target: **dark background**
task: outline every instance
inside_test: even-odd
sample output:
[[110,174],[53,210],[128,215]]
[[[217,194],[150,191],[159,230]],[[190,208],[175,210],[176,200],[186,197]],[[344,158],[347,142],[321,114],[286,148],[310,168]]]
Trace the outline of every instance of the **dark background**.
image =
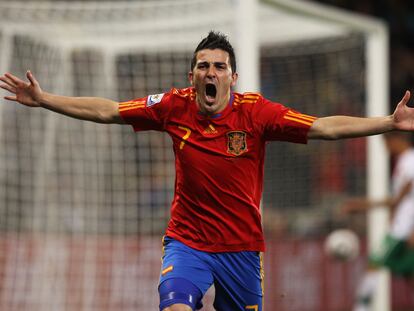
[[[403,95],[405,90],[414,91],[414,1],[404,0],[317,0],[318,2],[331,5],[352,11],[376,17],[381,19],[388,23],[389,27],[390,37],[390,107],[391,112]],[[411,102],[410,106],[414,106]]]

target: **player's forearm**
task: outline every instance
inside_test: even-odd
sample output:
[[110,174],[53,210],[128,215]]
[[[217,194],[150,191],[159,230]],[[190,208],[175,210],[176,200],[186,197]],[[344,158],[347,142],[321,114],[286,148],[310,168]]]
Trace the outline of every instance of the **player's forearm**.
[[118,110],[118,103],[108,99],[96,97],[70,97],[57,95],[45,92],[43,92],[38,104],[42,107],[64,115],[78,119],[91,121],[101,123],[122,123],[122,120],[119,115]]
[[393,121],[392,116],[368,118],[361,118],[345,116],[332,116],[317,119],[312,126],[309,132],[308,137],[311,139],[320,139],[333,140],[345,138],[350,138],[367,136],[379,134],[393,130]]
[[355,213],[366,212],[372,208],[379,207],[390,207],[391,203],[391,198],[379,199],[375,199],[375,200],[364,197],[359,197],[361,198],[353,198],[346,201],[343,205],[341,209],[344,213]]
[[392,210],[398,207],[401,202],[409,195],[412,190],[412,181],[408,181],[403,185],[398,193],[389,199],[389,206]]
[[396,203],[395,200],[395,198],[391,197],[386,197],[386,198],[374,200],[370,200],[369,208],[385,207],[386,208],[393,209]]

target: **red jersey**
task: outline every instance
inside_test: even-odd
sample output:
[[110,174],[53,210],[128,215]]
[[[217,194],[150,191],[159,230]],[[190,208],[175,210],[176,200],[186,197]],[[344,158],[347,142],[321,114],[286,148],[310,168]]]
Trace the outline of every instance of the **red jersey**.
[[316,118],[301,114],[280,104],[270,102],[257,93],[232,93],[228,106],[220,113],[211,117],[201,114],[195,100],[196,95],[194,87],[184,89],[172,89],[169,93],[153,95],[119,104],[119,112],[125,122],[132,125],[135,131],[150,130],[165,131],[172,137],[174,150],[176,173],[175,192],[171,210],[171,217],[165,234],[195,249],[211,252],[246,251],[264,251],[264,238],[261,224],[260,205],[263,184],[265,145],[266,141],[280,140],[306,144],[308,131]]

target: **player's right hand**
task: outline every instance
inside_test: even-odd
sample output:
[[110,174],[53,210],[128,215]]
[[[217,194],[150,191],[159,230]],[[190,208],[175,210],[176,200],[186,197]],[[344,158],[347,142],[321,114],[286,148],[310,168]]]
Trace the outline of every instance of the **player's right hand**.
[[15,101],[27,106],[32,107],[40,107],[40,100],[42,93],[41,89],[38,82],[30,71],[27,71],[26,76],[29,82],[24,81],[10,73],[5,73],[0,79],[3,83],[0,84],[0,87],[14,94],[15,95],[9,96],[3,97],[8,100]]

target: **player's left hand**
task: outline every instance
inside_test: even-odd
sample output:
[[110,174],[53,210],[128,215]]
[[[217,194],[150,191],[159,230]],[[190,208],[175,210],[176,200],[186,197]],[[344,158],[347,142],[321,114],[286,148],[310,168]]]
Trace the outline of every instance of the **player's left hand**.
[[414,108],[408,107],[407,104],[410,98],[410,92],[407,90],[405,94],[401,100],[398,104],[392,116],[393,118],[393,122],[394,128],[395,130],[410,131],[414,131]]

